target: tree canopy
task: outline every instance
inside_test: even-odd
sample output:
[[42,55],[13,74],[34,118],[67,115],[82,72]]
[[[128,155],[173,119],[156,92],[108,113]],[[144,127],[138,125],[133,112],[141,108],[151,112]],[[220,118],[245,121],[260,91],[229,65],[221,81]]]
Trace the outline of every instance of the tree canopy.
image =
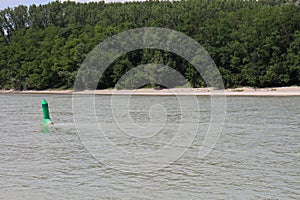
[[[87,3],[63,2],[57,1],[44,5],[19,6],[14,8],[7,8],[0,11],[0,88],[24,90],[29,89],[71,88],[73,86],[77,71],[89,52],[101,42],[111,36],[130,29],[144,27],[163,27],[179,31],[193,38],[205,48],[214,60],[223,77],[225,87],[237,87],[241,86],[266,87],[300,85],[300,7],[295,2],[287,0],[188,0],[171,2],[167,1],[149,0],[144,2],[116,3],[93,2]],[[199,73],[187,61],[172,53],[156,49],[142,49],[124,54],[112,64],[99,81],[98,88],[105,88],[114,87],[122,75],[136,66],[149,63],[155,63],[170,66],[185,76],[193,87],[201,87],[205,85]]]

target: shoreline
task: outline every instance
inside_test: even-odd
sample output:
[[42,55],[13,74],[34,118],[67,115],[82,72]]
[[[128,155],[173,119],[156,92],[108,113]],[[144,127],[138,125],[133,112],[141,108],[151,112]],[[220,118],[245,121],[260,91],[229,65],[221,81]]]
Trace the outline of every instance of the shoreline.
[[248,87],[236,88],[231,88],[223,90],[217,90],[213,88],[183,88],[161,89],[154,89],[150,88],[133,90],[118,90],[114,89],[94,90],[90,90],[74,92],[73,90],[27,90],[23,91],[9,90],[0,90],[0,94],[71,94],[69,95],[76,94],[84,94],[107,95],[130,95],[153,96],[198,96],[222,95],[231,96],[300,96],[300,87],[296,86],[286,87],[262,88],[252,88]]

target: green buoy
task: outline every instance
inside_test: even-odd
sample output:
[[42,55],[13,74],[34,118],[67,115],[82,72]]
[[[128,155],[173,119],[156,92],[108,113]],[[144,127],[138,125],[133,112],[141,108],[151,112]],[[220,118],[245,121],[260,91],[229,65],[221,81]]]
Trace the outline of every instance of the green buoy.
[[42,100],[42,106],[43,118],[42,125],[48,125],[53,124],[51,121],[49,111],[48,104],[46,100],[44,100],[46,99]]

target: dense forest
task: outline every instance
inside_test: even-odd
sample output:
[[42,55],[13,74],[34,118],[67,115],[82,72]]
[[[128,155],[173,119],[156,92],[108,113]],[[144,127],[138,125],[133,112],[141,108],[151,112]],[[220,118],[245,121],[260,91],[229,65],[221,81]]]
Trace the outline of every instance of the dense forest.
[[[237,87],[241,86],[266,87],[300,85],[300,8],[299,3],[288,0],[202,0],[164,1],[151,0],[144,2],[116,3],[93,2],[87,3],[63,2],[57,1],[44,5],[19,6],[14,8],[7,8],[0,11],[0,88],[21,90],[58,88],[63,89],[72,88],[78,70],[88,53],[101,42],[113,35],[130,29],[142,27],[163,27],[182,32],[199,42],[208,52],[215,62],[223,77],[225,87]],[[114,87],[121,76],[132,68],[145,63],[154,63],[168,65],[183,74],[194,88],[205,86],[199,74],[187,61],[174,54],[156,49],[141,49],[123,55],[112,64],[101,78],[98,87],[103,88]]]

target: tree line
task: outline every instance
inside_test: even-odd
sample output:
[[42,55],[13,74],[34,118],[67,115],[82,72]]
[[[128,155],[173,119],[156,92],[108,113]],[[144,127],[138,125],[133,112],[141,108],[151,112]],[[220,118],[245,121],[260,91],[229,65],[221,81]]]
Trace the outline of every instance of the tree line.
[[[225,87],[237,87],[241,86],[268,87],[300,85],[300,6],[295,2],[287,0],[186,0],[169,2],[169,1],[148,0],[144,2],[116,3],[92,2],[86,3],[64,2],[56,1],[43,5],[20,6],[13,8],[7,8],[0,11],[0,88],[24,90],[29,89],[72,88],[78,70],[88,53],[101,42],[114,35],[130,29],[145,27],[163,27],[182,32],[199,42],[209,53],[222,75]],[[142,64],[155,63],[169,66],[184,75],[193,87],[201,87],[206,86],[200,75],[189,62],[175,54],[157,49],[142,49],[127,53],[116,60],[105,72],[99,81],[98,88],[107,88],[114,87],[122,76],[131,69]]]

